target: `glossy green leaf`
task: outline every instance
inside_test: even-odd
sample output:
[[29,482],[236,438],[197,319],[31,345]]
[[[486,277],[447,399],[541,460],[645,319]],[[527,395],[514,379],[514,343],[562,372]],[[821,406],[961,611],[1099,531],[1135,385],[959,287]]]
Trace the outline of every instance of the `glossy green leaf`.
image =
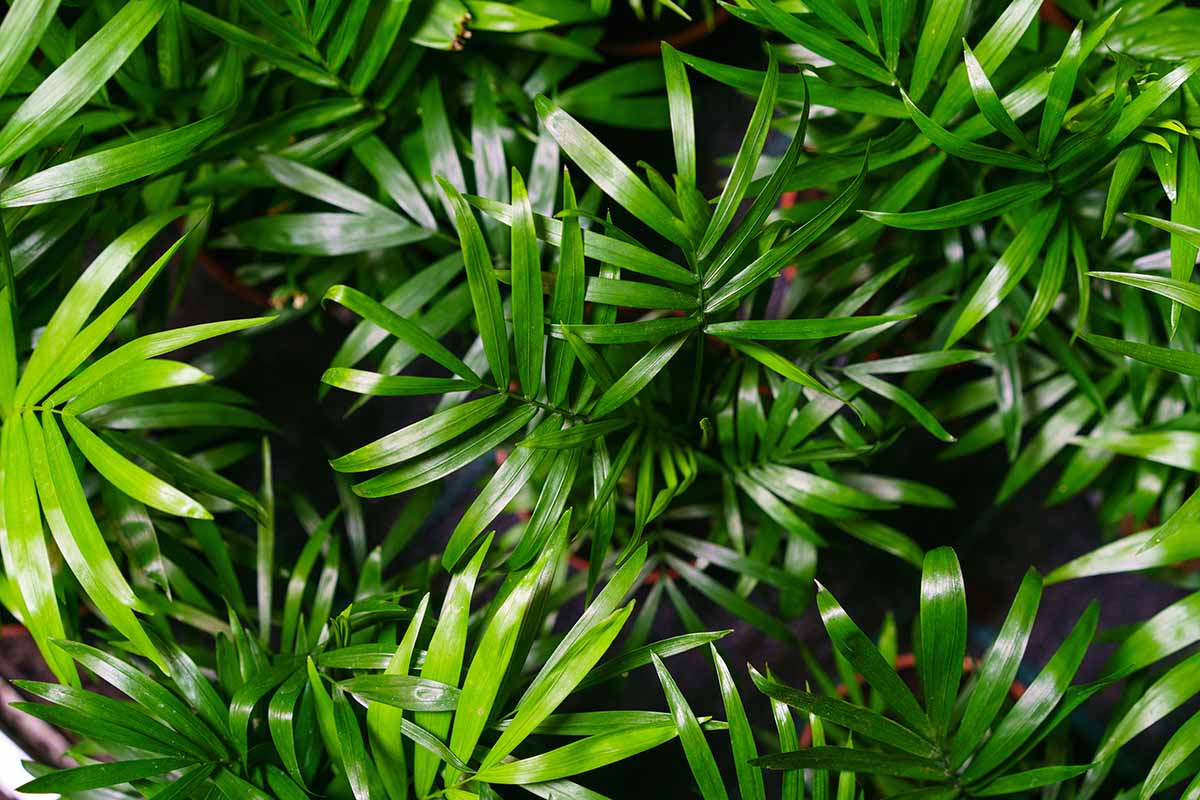
[[1048,194],[1053,187],[1045,181],[1032,181],[1020,183],[937,208],[910,212],[887,212],[863,211],[863,215],[892,227],[913,230],[936,230],[953,227],[959,227],[986,220],[1032,202]]
[[826,770],[903,777],[929,781],[946,780],[947,772],[933,761],[896,754],[830,746],[815,746],[811,748],[759,757],[753,763],[757,766],[772,770],[798,770],[803,769]]
[[1062,127],[1083,58],[1082,45],[1082,22],[1072,32],[1062,54],[1055,67],[1048,90],[1038,135],[1038,151],[1044,155],[1048,153]]
[[778,74],[778,63],[771,58],[756,104],[743,139],[732,165],[724,188],[697,250],[697,257],[703,259],[712,251],[726,230],[745,195],[760,157],[769,130],[777,92]]
[[611,385],[601,396],[592,410],[592,417],[603,417],[619,409],[631,400],[649,384],[659,372],[663,370],[686,341],[687,336],[678,336],[655,345]]
[[962,666],[966,651],[967,615],[965,588],[957,557],[950,547],[941,547],[926,553],[922,574],[920,610],[921,652],[918,661],[918,672],[925,697],[925,706],[938,741],[944,740],[949,730],[962,672]]
[[[493,270],[491,257],[475,216],[461,195],[450,182],[439,177],[439,183],[453,212],[460,239],[473,305],[489,366],[498,389],[507,390],[509,383],[508,335],[504,320],[497,281]],[[540,292],[540,281],[537,285]]]
[[496,784],[535,784],[578,774],[629,758],[675,738],[676,730],[674,723],[656,726],[646,726],[600,734],[583,739],[536,756],[484,767],[475,776],[478,781]]
[[[442,607],[421,671],[421,677],[453,686],[458,686],[467,642],[467,627],[470,610],[470,603],[476,581],[491,543],[491,536],[485,539],[467,565],[460,571],[453,574]],[[413,778],[417,794],[427,794],[433,783],[440,759],[428,750],[420,749],[415,752]],[[414,714],[413,724],[428,730],[435,738],[444,738],[450,729],[452,715],[448,712],[426,712]]]
[[925,18],[920,30],[910,87],[910,92],[915,99],[919,101],[931,83],[942,61],[946,48],[959,30],[961,18],[967,9],[967,3],[963,0],[949,0],[951,1],[930,4],[927,9]]
[[977,780],[997,767],[1023,744],[1034,732],[1037,726],[1050,715],[1067,690],[1092,640],[1098,617],[1098,606],[1092,602],[1046,665],[1016,703],[993,729],[992,733],[963,774],[963,781]]
[[[9,117],[0,132],[0,164],[8,165],[35,146],[49,133],[76,113],[121,67],[152,29],[164,12],[167,0],[130,0],[92,37],[77,50],[27,97]],[[5,32],[11,36],[16,32],[9,29]]]
[[984,739],[989,727],[999,711],[1017,673],[1031,633],[1041,597],[1042,579],[1032,568],[1025,575],[996,638],[983,657],[978,679],[970,692],[969,699],[957,731],[951,742],[950,763],[959,766]]
[[946,346],[951,346],[960,339],[998,306],[1018,284],[1033,264],[1058,217],[1059,207],[1056,203],[1041,209],[1016,235],[963,308],[946,340]]
[[681,246],[687,244],[687,235],[682,223],[642,181],[604,145],[567,113],[540,95],[534,101],[542,123],[562,148],[603,191],[665,238]]
[[677,173],[687,185],[696,185],[696,148],[694,114],[691,89],[683,63],[677,50],[664,40],[662,44],[663,67],[671,120],[672,138],[675,154]]
[[878,742],[886,744],[922,758],[935,758],[938,752],[937,747],[925,738],[905,727],[879,714],[846,701],[795,689],[763,676],[752,668],[751,675],[755,685],[760,691],[772,698],[807,714],[814,714],[822,719]]
[[873,688],[883,696],[891,709],[915,732],[923,736],[932,734],[931,722],[903,681],[881,655],[873,643],[850,618],[829,591],[818,583],[817,603],[823,622],[836,648],[855,668]]

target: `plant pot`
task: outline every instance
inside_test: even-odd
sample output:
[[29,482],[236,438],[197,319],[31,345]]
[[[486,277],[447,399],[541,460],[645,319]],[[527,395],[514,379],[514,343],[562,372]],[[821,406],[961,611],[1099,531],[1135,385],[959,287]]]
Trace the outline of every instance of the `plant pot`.
[[665,42],[678,49],[682,49],[706,38],[731,17],[724,8],[719,8],[714,11],[711,25],[705,20],[701,19],[692,22],[682,29],[669,35],[630,41],[606,40],[601,42],[598,49],[605,54],[623,58],[659,57],[661,50],[661,43]]

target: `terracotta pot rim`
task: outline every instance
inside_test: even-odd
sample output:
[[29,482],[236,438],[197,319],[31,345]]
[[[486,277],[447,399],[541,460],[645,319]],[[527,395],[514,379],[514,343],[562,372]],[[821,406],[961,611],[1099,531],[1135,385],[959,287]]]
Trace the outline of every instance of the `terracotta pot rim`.
[[731,18],[729,14],[724,8],[719,8],[714,11],[711,27],[705,19],[696,20],[680,31],[665,37],[644,39],[631,41],[602,41],[597,49],[606,54],[626,58],[657,56],[661,50],[661,45],[664,41],[677,49],[684,48],[709,36],[719,27]]

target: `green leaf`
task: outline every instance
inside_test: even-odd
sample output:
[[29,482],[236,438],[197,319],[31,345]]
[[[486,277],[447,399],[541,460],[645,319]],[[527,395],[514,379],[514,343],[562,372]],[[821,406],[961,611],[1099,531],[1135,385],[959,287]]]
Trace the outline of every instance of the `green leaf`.
[[419,711],[448,711],[456,709],[460,703],[460,691],[454,687],[428,678],[419,678],[407,675],[390,673],[391,674],[364,675],[344,680],[338,684],[344,691],[372,704],[377,703],[402,710]]
[[947,777],[947,771],[928,760],[884,752],[859,750],[843,747],[815,746],[810,748],[759,757],[752,762],[755,766],[775,770],[799,770],[804,769],[827,770],[903,777],[929,781],[944,781]]
[[437,222],[424,197],[408,172],[401,163],[376,136],[371,135],[355,141],[352,147],[354,155],[392,200],[414,220],[425,229],[437,229]]
[[515,166],[512,171],[512,202],[514,210],[512,229],[512,252],[511,256],[513,295],[512,308],[515,352],[521,389],[527,398],[535,397],[540,389],[544,350],[544,322],[542,276],[532,210],[524,183]]
[[114,239],[92,262],[62,299],[39,339],[20,379],[16,393],[17,403],[39,399],[45,392],[36,392],[56,361],[87,320],[104,295],[137,255],[167,224],[188,210],[181,208],[174,208],[148,217]]
[[772,55],[756,104],[741,144],[732,164],[729,175],[697,250],[697,257],[703,259],[712,251],[731,222],[743,199],[752,179],[769,131],[776,100],[778,80],[778,63]]
[[655,345],[622,375],[601,395],[592,411],[592,416],[597,418],[606,416],[619,409],[631,400],[648,385],[653,378],[666,366],[689,337],[685,335],[672,338]]
[[1044,155],[1048,153],[1062,127],[1074,88],[1077,76],[1084,57],[1082,50],[1082,23],[1079,23],[1071,34],[1061,56],[1054,69],[1047,94],[1038,136],[1038,152]]
[[187,23],[193,24],[235,46],[263,59],[269,63],[315,85],[332,88],[337,85],[337,77],[303,59],[294,57],[287,49],[273,44],[225,20],[212,15],[187,3],[182,3],[182,9]]
[[890,708],[914,731],[923,736],[932,734],[931,722],[919,705],[906,685],[880,653],[873,643],[850,618],[829,591],[818,583],[817,604],[824,624],[836,648],[855,668],[872,687],[882,695]]
[[[0,290],[0,419],[7,417],[12,413],[12,406],[18,383],[18,365],[16,349],[16,337],[14,327],[14,304],[12,300],[12,279],[7,277],[5,287]],[[0,247],[4,247],[4,243],[0,241]]]
[[971,49],[964,40],[963,53],[967,76],[973,96],[985,119],[998,131],[1029,152],[1034,152],[1034,147],[1016,124],[996,92],[986,72]]
[[430,238],[430,231],[415,225],[390,212],[388,216],[366,216],[355,213],[318,212],[282,214],[254,219],[231,226],[222,237],[213,243],[218,247],[241,248],[288,254],[316,256],[337,256],[402,246]]
[[879,359],[848,365],[843,369],[856,374],[908,374],[926,370],[942,369],[977,360],[986,354],[981,352],[965,350],[944,350]]
[[269,154],[258,156],[258,163],[269,176],[282,185],[346,211],[367,216],[390,218],[396,216],[391,210],[372,199],[329,176],[298,161]]
[[[1143,222],[1178,237],[1192,246],[1200,247],[1200,228],[1173,221],[1166,220],[1142,214],[1129,213],[1124,216]],[[1111,273],[1094,273],[1098,275],[1108,275]]]
[[[1096,412],[1096,406],[1088,396],[1076,396],[1056,411],[1029,442],[1007,474],[997,494],[998,503],[1008,499],[1030,480],[1059,452],[1072,441],[1077,433]],[[1121,375],[1112,375],[1098,388],[1102,398],[1112,394]]]
[[1060,785],[1092,769],[1092,763],[1083,765],[1043,767],[1006,775],[988,783],[984,787],[971,790],[973,796],[997,796],[1015,794],[1046,786]]
[[[1177,728],[1162,750],[1142,784],[1140,800],[1149,800],[1177,769],[1185,764],[1187,760],[1200,746],[1200,714],[1196,714]],[[1194,780],[1185,791],[1184,797],[1193,797],[1197,785]]]
[[730,630],[684,634],[639,647],[596,666],[578,686],[579,690],[622,676],[635,669],[649,664],[652,653],[664,659],[719,640],[730,633]]
[[370,800],[371,795],[367,767],[367,758],[359,726],[353,711],[341,688],[335,684],[332,695],[337,737],[340,743],[340,760],[353,795],[358,800]]
[[31,781],[18,788],[20,792],[43,793],[74,793],[137,781],[182,769],[193,764],[192,759],[175,757],[131,759],[108,763],[101,763],[54,771]]
[[[675,283],[689,285],[695,284],[697,279],[695,274],[649,249],[622,239],[606,236],[591,230],[583,231],[583,255],[606,264]],[[562,247],[565,222],[535,214],[534,219],[539,238],[555,246]],[[470,201],[487,215],[507,224],[511,224],[513,217],[511,205],[471,196]]]
[[1042,592],[1042,579],[1035,570],[1030,569],[1023,578],[999,633],[982,659],[982,666],[956,733],[951,742],[950,763],[957,767],[980,745],[1000,709],[1016,676],[1032,630]]
[[42,525],[29,450],[24,430],[9,416],[0,432],[0,468],[3,472],[3,522],[5,533],[0,542],[7,577],[19,590],[18,603],[25,623],[44,658],[59,681],[78,687],[79,679],[72,663],[53,644],[66,635],[55,594],[53,574]]
[[[579,216],[572,216],[562,222],[562,229],[557,272],[552,293],[551,322],[555,324],[576,324],[582,322],[585,303],[586,281],[584,258],[584,242]],[[548,395],[551,404],[560,405],[566,398],[574,365],[574,355],[568,343],[557,339],[550,342],[550,363],[548,371]],[[563,208],[575,208],[576,200],[568,169],[564,168],[562,180]]]
[[856,178],[838,196],[781,243],[761,255],[730,279],[710,296],[704,307],[706,313],[715,314],[728,308],[775,275],[803,250],[820,236],[850,208],[865,182],[869,160],[869,154]]
[[60,551],[88,596],[113,627],[129,639],[136,650],[166,672],[168,667],[131,609],[145,610],[125,580],[105,541],[93,516],[63,436],[51,413],[47,412],[43,415],[44,432],[32,413],[22,415],[10,424],[21,424],[28,444],[34,475],[46,520]]
[[297,669],[272,696],[268,706],[268,725],[272,741],[283,765],[295,781],[303,785],[304,781],[296,750],[295,726],[298,703],[307,686],[308,678],[306,671]]
[[1200,593],[1193,593],[1169,606],[1146,621],[1139,624],[1123,640],[1104,665],[1102,674],[1106,677],[1124,677],[1170,655],[1200,639],[1200,617],[1196,613],[1200,606]]
[[[367,709],[366,718],[368,737],[376,768],[385,787],[390,794],[401,796],[407,793],[408,771],[402,736],[396,729],[404,722],[402,710],[384,704],[370,703]],[[422,628],[430,596],[426,594],[418,605],[401,641],[389,661],[384,674],[407,676],[417,640]]]
[[[488,363],[497,387],[505,392],[509,385],[508,337],[504,320],[498,285],[492,265],[492,260],[478,223],[466,201],[450,182],[440,177],[438,181],[452,210],[462,249],[474,309]],[[536,286],[540,293],[540,280]]]
[[675,154],[677,173],[686,184],[694,186],[696,182],[696,148],[694,115],[691,90],[683,62],[678,51],[664,40],[661,47],[666,88],[671,120],[672,138]]
[[731,673],[713,644],[709,648],[717,674],[729,728],[730,741],[741,800],[765,800],[765,787],[760,771],[751,767],[749,762],[758,756],[753,733]]
[[0,27],[0,96],[4,96],[35,50],[47,29],[56,20],[55,15],[59,4],[58,0],[13,0]]
[[1043,165],[1034,159],[1027,156],[978,144],[963,138],[943,128],[920,111],[907,94],[902,94],[908,113],[922,133],[939,149],[949,154],[962,159],[1009,169],[1036,173],[1044,170]]
[[910,92],[915,100],[919,101],[932,82],[942,62],[946,47],[960,29],[960,21],[967,8],[966,0],[948,0],[944,2],[931,3],[928,8],[918,41],[910,85]]
[[136,363],[118,373],[110,375],[94,384],[69,402],[64,409],[66,413],[78,415],[105,404],[131,396],[178,386],[193,385],[211,380],[210,375],[190,365],[180,362],[161,359],[148,359]]
[[1096,761],[1102,761],[1110,757],[1136,736],[1184,704],[1200,691],[1200,654],[1195,654],[1178,663],[1156,680],[1113,726],[1096,755]]
[[[1130,187],[1141,171],[1147,152],[1147,147],[1138,143],[1121,149],[1116,158],[1106,197],[1102,221],[1101,236],[1107,237],[1113,221]],[[1200,240],[1200,231],[1198,231],[1197,239]]]
[[181,162],[199,145],[209,139],[224,126],[226,118],[222,113],[167,132],[77,158],[36,173],[0,191],[0,207],[18,207],[47,204],[93,194],[155,174],[167,171]]
[[382,468],[415,458],[475,428],[485,421],[494,417],[506,404],[507,398],[503,395],[496,394],[463,403],[438,412],[331,461],[330,465],[340,472],[360,472]]
[[[987,31],[974,49],[980,63],[988,72],[995,72],[1022,40],[1027,30],[1036,18],[1041,7],[1038,0],[1012,0]],[[936,103],[932,117],[943,125],[959,113],[970,100],[970,92],[965,66],[960,64],[951,75]]]
[[1043,322],[1048,316],[1058,298],[1066,272],[1069,241],[1074,234],[1066,224],[1060,226],[1050,243],[1038,282],[1035,295],[1015,337],[1019,340],[1027,336]]
[[[452,353],[421,327],[355,289],[336,284],[327,290],[324,299],[337,302],[396,337],[430,359],[473,384],[478,385],[479,376],[459,358]],[[507,383],[500,386],[507,389]]]
[[638,727],[591,736],[536,756],[484,767],[475,775],[475,779],[483,783],[524,785],[540,783],[574,775],[627,759],[675,738],[677,728],[669,723],[664,725]]
[[166,687],[137,668],[105,652],[77,642],[61,641],[57,645],[86,669],[131,699],[151,716],[174,729],[186,742],[186,746],[194,751],[198,748],[204,759],[223,758],[229,755],[226,747],[210,728],[197,718],[194,711]]
[[658,656],[652,654],[652,661],[667,699],[674,723],[694,778],[702,796],[707,800],[728,797],[720,772],[699,723],[683,695]]
[[479,385],[454,378],[431,378],[404,376],[383,375],[375,372],[335,367],[326,370],[321,379],[322,383],[341,389],[369,396],[398,397],[429,395],[440,395],[470,391]]
[[[421,671],[421,677],[453,686],[458,685],[465,653],[470,604],[476,580],[491,543],[490,534],[480,546],[465,568],[451,576],[437,623]],[[414,785],[419,796],[427,795],[433,783],[440,759],[428,750],[416,750],[414,761]],[[448,712],[419,712],[414,715],[414,724],[427,729],[433,736],[443,739],[450,729],[452,715]]]
[[[1200,557],[1200,545],[1192,537],[1175,535],[1160,539],[1164,526],[1128,536],[1081,556],[1054,570],[1046,578],[1048,584],[1077,578],[1143,570],[1174,564],[1188,559]],[[1175,532],[1189,529],[1200,510],[1200,498],[1195,493],[1171,518],[1183,517],[1179,526],[1173,526]]]
[[[584,626],[568,645],[566,649],[555,653],[559,658],[548,661],[517,704],[516,714],[484,758],[480,773],[491,773],[522,762],[512,762],[497,766],[539,726],[581,682],[611,645],[634,609],[630,603]],[[619,601],[624,592],[613,592],[610,598]],[[480,777],[480,780],[503,783],[507,781]],[[590,752],[588,748],[580,748],[583,754]],[[561,777],[576,773],[572,772],[554,776]]]
[[565,339],[568,331],[580,341],[589,344],[630,344],[646,342],[655,342],[674,335],[691,331],[700,325],[699,320],[693,316],[687,317],[664,317],[624,323],[556,325],[552,326],[552,333],[556,338]]
[[1192,471],[1200,471],[1200,435],[1192,431],[1163,431],[1143,433],[1100,432],[1075,440],[1081,444]]
[[534,435],[517,443],[519,447],[550,449],[554,450],[577,447],[592,441],[611,432],[627,427],[631,422],[625,419],[611,419],[598,422],[578,424],[561,430]]
[[556,25],[558,20],[531,12],[516,5],[488,0],[469,0],[468,4],[472,13],[471,26],[476,29],[508,33],[542,29]]
[[914,314],[896,314],[892,315],[869,315],[804,319],[768,320],[743,320],[706,324],[705,333],[726,338],[748,339],[759,341],[799,341],[821,339],[890,324],[894,322],[915,318]]
[[[115,74],[153,28],[166,9],[167,0],[132,0],[126,4],[27,97],[9,117],[0,132],[0,165],[8,165],[34,147],[52,131],[71,117]],[[5,25],[5,34],[16,33]]]
[[117,451],[75,418],[65,415],[64,425],[83,455],[103,477],[123,492],[148,506],[173,515],[203,520],[212,519],[211,514],[197,501],[138,466]]
[[1195,310],[1200,310],[1200,287],[1195,284],[1164,277],[1126,273],[1100,271],[1102,272],[1088,272],[1089,276],[1139,288],[1170,299]]
[[691,311],[697,306],[697,300],[694,295],[671,288],[641,282],[595,277],[587,280],[586,302],[603,304],[618,307],[629,307],[662,310],[672,310]]
[[[458,192],[466,192],[466,181],[444,104],[439,78],[435,75],[423,85],[419,99],[419,110],[422,122],[421,129],[432,177],[446,182]],[[447,216],[456,219],[459,213],[453,205],[453,197],[448,193],[444,193],[443,201]]]
[[912,230],[936,230],[954,227],[960,227],[987,220],[1045,196],[1052,190],[1052,184],[1042,181],[1029,181],[982,194],[937,208],[910,212],[893,212],[861,211],[863,215],[889,226]]
[[962,775],[962,780],[966,782],[978,780],[1000,765],[1033,735],[1039,724],[1050,715],[1063,697],[1079,667],[1093,637],[1098,617],[1097,603],[1091,603],[1050,660],[1016,703],[993,729],[992,733]]
[[567,113],[540,95],[534,101],[542,123],[564,151],[602,190],[630,212],[661,235],[676,244],[686,246],[688,237],[683,224],[641,180],[604,145]]
[[907,392],[891,383],[857,371],[848,371],[847,376],[854,382],[894,403],[902,408],[935,437],[946,442],[952,442],[956,440],[928,410]]
[[[105,378],[134,363],[168,353],[209,339],[259,326],[272,321],[273,317],[258,317],[246,319],[207,323],[148,334],[121,345],[82,370],[46,398],[43,405],[53,406],[82,394]],[[50,387],[61,378],[61,372],[64,364],[78,363],[87,357],[93,344],[104,332],[112,318],[104,319],[103,315],[77,336],[61,362],[53,366],[54,372],[35,389],[34,395],[41,394],[41,389]]]
[[1178,350],[1137,342],[1081,333],[1080,337],[1099,349],[1131,358],[1158,368],[1185,375],[1200,376],[1200,355],[1186,350]]
[[469,669],[463,681],[463,693],[454,718],[449,747],[464,761],[469,761],[492,714],[497,697],[514,652],[524,621],[534,599],[539,582],[548,568],[554,570],[560,553],[557,547],[546,547],[539,558],[524,574],[495,610],[480,638]]
[[941,547],[926,553],[922,573],[920,612],[921,647],[918,670],[925,698],[925,706],[938,741],[944,741],[950,727],[966,652],[967,614],[965,590],[960,566],[954,550],[948,547]]
[[355,68],[350,81],[350,92],[356,95],[362,94],[371,84],[383,66],[386,59],[392,51],[411,4],[411,0],[387,0],[376,22],[370,39],[365,49],[355,61]]
[[935,758],[938,753],[938,748],[928,740],[907,728],[875,712],[846,701],[795,689],[763,676],[751,667],[751,677],[758,690],[774,700],[848,729],[880,743],[886,744],[921,758]]
[[396,469],[386,472],[354,486],[355,493],[363,497],[380,497],[405,492],[431,483],[460,469],[496,447],[530,422],[536,414],[538,409],[530,406],[521,406],[510,411],[494,423],[471,436]]
[[845,68],[879,83],[891,86],[894,82],[893,76],[875,60],[864,55],[854,48],[842,43],[838,39],[811,25],[784,10],[772,0],[752,0],[751,4],[758,13],[753,16],[741,7],[730,4],[722,4],[732,14],[761,25],[765,22],[767,27],[773,28],[791,40]]
[[35,697],[48,701],[51,705],[17,702],[12,706],[34,717],[108,745],[131,747],[149,753],[201,757],[189,743],[131,702],[118,700],[69,686],[31,681],[15,681],[14,685]]
[[807,81],[801,72],[801,86],[804,90],[800,121],[787,148],[766,183],[761,188],[751,207],[743,216],[732,233],[713,257],[703,275],[703,286],[707,290],[723,277],[748,244],[761,233],[763,224],[773,210],[784,185],[803,153],[811,102]]
[[946,340],[946,347],[951,346],[994,310],[1020,282],[1033,264],[1058,217],[1059,205],[1055,203],[1039,211],[1016,235],[963,308]]

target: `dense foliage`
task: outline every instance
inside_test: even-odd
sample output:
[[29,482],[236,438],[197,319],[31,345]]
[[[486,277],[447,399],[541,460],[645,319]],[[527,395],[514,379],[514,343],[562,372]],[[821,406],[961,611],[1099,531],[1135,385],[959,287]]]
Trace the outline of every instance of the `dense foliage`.
[[[1100,632],[1096,603],[1063,629],[1044,664],[1023,665],[1045,584],[1130,571],[1191,590],[1200,553],[1200,291],[1192,277],[1200,243],[1200,11],[1170,0],[1095,5],[1087,0],[740,0],[734,4],[629,1],[631,17],[655,26],[694,23],[656,58],[606,59],[606,0],[97,0],[11,0],[0,25],[0,606],[29,632],[56,682],[18,680],[24,711],[72,734],[71,768],[40,766],[24,790],[84,798],[596,798],[589,773],[620,775],[651,749],[679,749],[704,800],[809,797],[1200,797],[1200,593],[1188,594],[1137,625]],[[919,441],[948,461],[989,450],[1008,463],[995,504],[1048,485],[1047,505],[1088,493],[1096,502],[1095,549],[1043,576],[1030,569],[985,650],[971,648],[964,576],[945,531],[900,531],[894,511],[951,508],[955,500],[922,475],[890,474],[883,457]],[[273,409],[223,385],[262,339],[322,327],[342,337],[318,387],[294,402],[387,407],[392,431],[328,460],[341,503],[332,509],[275,479]],[[888,616],[875,636],[850,619],[877,602],[871,585],[834,600],[821,552],[831,544],[882,551],[921,598],[911,632]],[[732,670],[695,600],[786,648],[806,686],[790,687],[762,661]],[[744,134],[709,194],[707,120],[733,113],[693,101],[700,81],[745,94]],[[761,59],[739,66],[689,54],[685,42],[723,21],[761,38]],[[246,319],[193,322],[197,266],[264,312]],[[691,708],[670,660],[691,650],[708,654],[714,708]],[[619,128],[670,146],[674,163],[624,160],[606,140]],[[1098,745],[1073,734],[1074,711],[1105,696],[1110,713]],[[664,702],[630,710],[621,690],[654,671]],[[827,660],[796,633],[804,615],[819,615],[833,647]],[[1155,725],[1161,739],[1151,762],[1126,757],[1126,746]],[[395,503],[390,529],[367,526],[363,503]],[[632,795],[670,791],[639,775]]]

